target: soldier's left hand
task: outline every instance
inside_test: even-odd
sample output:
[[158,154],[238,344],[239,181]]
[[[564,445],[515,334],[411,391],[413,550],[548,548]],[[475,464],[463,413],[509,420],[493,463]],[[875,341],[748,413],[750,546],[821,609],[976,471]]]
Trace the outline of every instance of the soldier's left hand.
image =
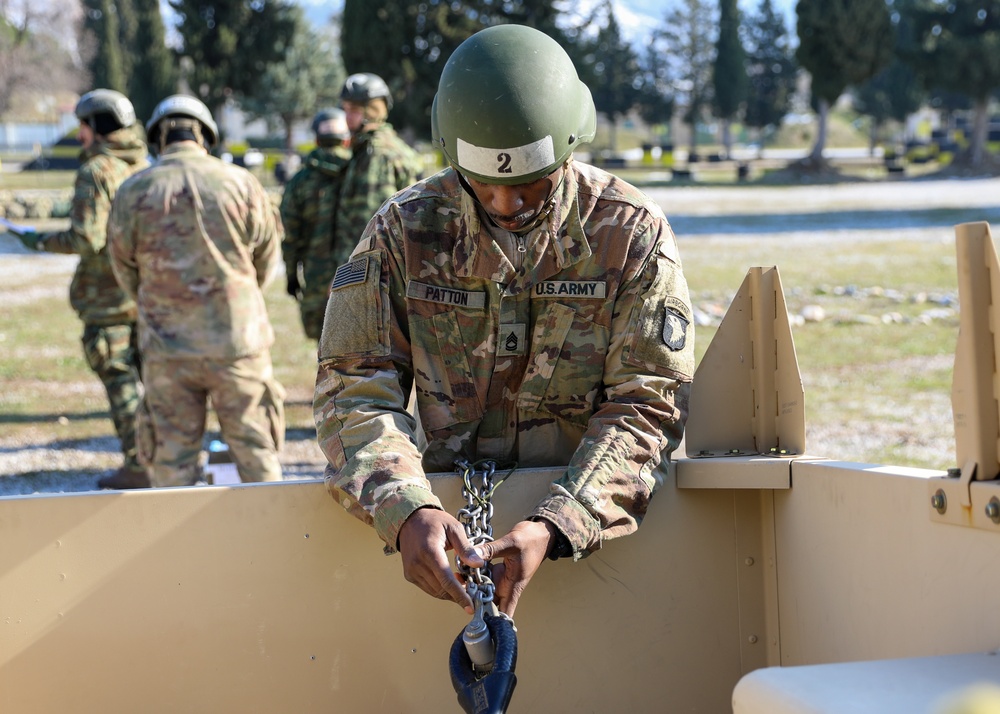
[[42,250],[43,239],[39,233],[33,231],[29,231],[19,234],[15,234],[26,248],[33,251],[38,251]]
[[514,526],[509,533],[498,539],[479,545],[478,549],[485,560],[502,557],[504,562],[492,564],[492,578],[496,587],[495,600],[498,609],[512,618],[519,599],[531,579],[546,557],[556,538],[557,532],[554,526],[546,521],[521,521]]

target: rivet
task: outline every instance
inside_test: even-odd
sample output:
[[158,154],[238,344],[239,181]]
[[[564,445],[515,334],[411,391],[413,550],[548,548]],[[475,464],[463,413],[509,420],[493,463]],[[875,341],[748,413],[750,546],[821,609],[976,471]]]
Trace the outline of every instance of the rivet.
[[755,635],[750,635],[748,639],[749,643],[752,644],[756,644],[758,641],[758,637]]
[[749,557],[746,557],[744,563],[748,566],[752,566],[755,562],[753,557],[748,556]]
[[993,497],[986,505],[985,510],[986,515],[995,523],[1000,524],[1000,501],[997,497]]

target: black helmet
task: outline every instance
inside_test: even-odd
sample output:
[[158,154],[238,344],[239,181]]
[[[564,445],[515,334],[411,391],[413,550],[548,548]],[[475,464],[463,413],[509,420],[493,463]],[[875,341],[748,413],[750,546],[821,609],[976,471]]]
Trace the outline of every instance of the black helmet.
[[311,129],[318,139],[328,139],[335,142],[349,139],[351,135],[347,125],[345,112],[339,108],[322,108],[314,117],[311,125]]
[[388,110],[392,110],[393,101],[388,87],[383,79],[377,75],[369,73],[358,73],[348,76],[341,93],[341,100],[362,104],[378,98],[384,99]]
[[486,183],[511,185],[531,182],[551,173],[564,163],[576,147],[593,140],[596,132],[596,109],[590,90],[580,79],[568,54],[557,42],[538,30],[521,25],[501,25],[482,30],[465,40],[450,57],[443,70],[432,108],[432,136],[450,164],[464,174]]

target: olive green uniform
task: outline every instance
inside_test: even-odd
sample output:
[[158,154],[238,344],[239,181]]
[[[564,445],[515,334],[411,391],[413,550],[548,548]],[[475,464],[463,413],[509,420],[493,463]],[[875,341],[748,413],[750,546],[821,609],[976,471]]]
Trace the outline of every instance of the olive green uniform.
[[71,210],[71,225],[67,230],[43,235],[39,247],[48,252],[79,254],[80,260],[70,285],[70,303],[84,323],[82,339],[83,349],[89,365],[104,385],[108,397],[111,415],[127,468],[138,469],[135,429],[135,416],[140,400],[140,358],[136,341],[136,303],[120,287],[112,270],[107,250],[107,224],[112,202],[120,185],[132,174],[148,165],[146,146],[139,127],[133,125],[96,138],[92,146],[81,153],[82,164],[77,173]]
[[318,340],[321,333],[330,283],[337,267],[350,253],[356,243],[357,236],[336,235],[334,228],[339,197],[344,171],[350,158],[350,152],[345,147],[315,148],[306,159],[304,166],[285,186],[280,208],[284,232],[282,250],[287,275],[294,276],[301,270],[300,291],[298,301],[305,334],[311,339]]

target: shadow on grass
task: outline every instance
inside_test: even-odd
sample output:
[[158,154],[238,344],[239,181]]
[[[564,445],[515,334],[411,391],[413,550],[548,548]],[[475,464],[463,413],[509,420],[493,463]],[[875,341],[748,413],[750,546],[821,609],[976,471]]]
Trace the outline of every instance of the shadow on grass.
[[62,418],[71,422],[81,422],[93,420],[106,420],[111,418],[108,411],[93,411],[91,412],[69,413],[34,413],[0,414],[0,424],[13,424],[56,423]]
[[854,210],[802,213],[769,214],[699,215],[667,214],[677,236],[684,237],[709,234],[735,234],[740,235],[841,230],[880,230],[909,228],[950,227],[959,223],[975,221],[986,221],[992,223],[1000,221],[1000,205],[994,207],[885,210]]

